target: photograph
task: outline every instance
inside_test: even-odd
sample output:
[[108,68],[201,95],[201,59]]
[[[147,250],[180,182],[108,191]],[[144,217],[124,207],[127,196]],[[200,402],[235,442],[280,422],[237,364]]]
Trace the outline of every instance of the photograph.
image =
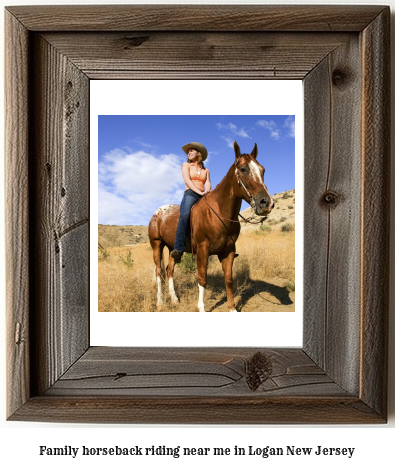
[[98,115],[98,312],[151,312],[155,311],[208,312],[240,311],[247,312],[295,311],[295,219],[296,205],[295,182],[295,115]]

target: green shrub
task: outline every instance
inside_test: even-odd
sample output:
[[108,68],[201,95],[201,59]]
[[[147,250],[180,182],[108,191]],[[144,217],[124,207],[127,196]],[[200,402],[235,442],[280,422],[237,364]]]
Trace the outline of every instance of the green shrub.
[[273,225],[278,224],[279,222],[279,220],[277,219],[270,219],[270,217],[267,221],[268,224]]
[[99,248],[99,255],[98,260],[101,261],[105,261],[110,255],[110,253],[104,249],[103,248]]
[[285,286],[290,292],[294,292],[295,290],[295,283],[293,281],[289,280],[287,280],[285,284]]
[[282,232],[286,232],[293,231],[294,229],[294,228],[293,224],[290,223],[286,223],[281,226],[281,230]]
[[184,272],[191,273],[195,271],[197,266],[196,258],[196,254],[195,253],[192,259],[192,254],[188,253],[184,253],[181,260],[180,266]]
[[119,257],[120,262],[122,262],[126,267],[131,268],[133,267],[133,262],[134,262],[131,258],[131,251],[129,251],[126,257],[120,256]]

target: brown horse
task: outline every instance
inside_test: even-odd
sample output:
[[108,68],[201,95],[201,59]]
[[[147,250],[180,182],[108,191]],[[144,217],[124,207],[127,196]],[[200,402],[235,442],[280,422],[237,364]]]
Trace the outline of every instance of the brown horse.
[[[268,215],[274,206],[274,202],[268,191],[264,181],[264,169],[257,161],[258,150],[256,143],[251,154],[240,154],[240,148],[235,140],[234,144],[235,160],[227,174],[215,189],[193,206],[191,212],[191,230],[192,236],[188,234],[186,252],[197,254],[197,262],[199,293],[198,307],[200,312],[204,312],[204,291],[207,280],[207,264],[209,256],[216,254],[221,262],[225,279],[228,306],[231,311],[236,311],[233,294],[232,268],[236,249],[235,244],[240,232],[240,224],[237,219],[243,199],[250,203],[257,215]],[[157,301],[158,309],[162,303],[162,294],[161,281],[165,274],[163,262],[163,250],[166,245],[170,252],[174,246],[176,231],[178,225],[180,205],[166,205],[159,208],[152,217],[149,224],[149,236],[155,264],[155,275],[158,288]],[[173,283],[174,259],[170,257],[166,271],[169,282],[169,290],[173,303],[178,302]]]

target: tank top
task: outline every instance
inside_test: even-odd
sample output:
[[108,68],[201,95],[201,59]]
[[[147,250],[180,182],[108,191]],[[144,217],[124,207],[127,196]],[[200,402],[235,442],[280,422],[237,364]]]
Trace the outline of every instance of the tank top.
[[[200,168],[200,175],[197,169],[197,164],[195,163],[189,163],[189,170],[190,178],[193,183],[200,191],[204,191],[204,183],[206,182],[207,176],[207,170],[205,169]],[[188,189],[187,185],[185,189]]]

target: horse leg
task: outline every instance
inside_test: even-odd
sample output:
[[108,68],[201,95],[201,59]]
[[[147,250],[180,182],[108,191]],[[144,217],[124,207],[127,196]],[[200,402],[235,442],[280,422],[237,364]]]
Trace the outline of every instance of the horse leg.
[[237,312],[234,301],[232,271],[234,258],[235,256],[235,252],[229,252],[225,257],[221,259],[222,266],[224,274],[225,282],[227,297],[227,301],[230,312]]
[[176,305],[179,301],[179,300],[175,292],[174,285],[173,275],[174,273],[175,261],[170,255],[169,258],[169,262],[167,268],[167,274],[169,285],[169,291],[172,303]]
[[199,312],[205,312],[204,297],[205,289],[207,282],[207,264],[208,260],[209,250],[207,245],[200,245],[197,249],[197,263],[198,277],[199,293],[198,306]]
[[153,250],[153,257],[155,265],[154,277],[156,281],[157,287],[157,307],[160,308],[163,302],[162,295],[162,278],[164,277],[163,260],[163,251],[164,245],[163,241],[159,239],[154,239],[156,240],[151,240],[151,246]]

